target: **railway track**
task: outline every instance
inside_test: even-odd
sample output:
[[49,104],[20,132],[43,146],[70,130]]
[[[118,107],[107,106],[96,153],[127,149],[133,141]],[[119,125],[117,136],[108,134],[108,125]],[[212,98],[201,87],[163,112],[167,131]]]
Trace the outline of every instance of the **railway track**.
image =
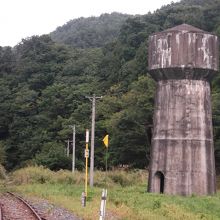
[[1,201],[0,208],[0,220],[16,220],[20,219],[25,220],[46,220],[45,218],[41,217],[33,207],[26,201],[21,197],[10,192],[7,192],[5,195],[4,199]]
[[2,206],[0,203],[0,220],[4,220],[3,219]]

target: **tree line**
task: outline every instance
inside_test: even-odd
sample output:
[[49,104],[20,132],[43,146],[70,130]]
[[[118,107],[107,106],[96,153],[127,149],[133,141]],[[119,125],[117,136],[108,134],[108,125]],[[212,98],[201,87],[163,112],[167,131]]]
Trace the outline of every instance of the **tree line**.
[[[23,40],[14,47],[0,47],[0,147],[0,162],[9,170],[35,163],[46,166],[55,170],[62,168],[71,169],[71,161],[65,154],[66,140],[72,138],[72,132],[68,125],[76,124],[77,128],[76,139],[76,169],[84,169],[84,159],[85,129],[91,127],[91,104],[85,97],[94,94],[104,97],[97,104],[96,118],[95,167],[100,169],[104,167],[104,149],[102,141],[103,136],[108,133],[110,137],[109,158],[111,167],[124,165],[135,168],[148,168],[151,137],[155,87],[155,83],[148,74],[147,65],[148,38],[150,34],[184,23],[188,23],[204,30],[213,32],[220,37],[220,0],[183,0],[177,3],[171,3],[154,12],[142,16],[128,17],[118,28],[117,36],[101,44],[88,45],[84,43],[67,44],[63,42],[54,42],[50,35],[34,36]],[[220,165],[220,78],[219,73],[212,82],[212,95],[215,150],[217,169]],[[83,26],[87,42],[96,42],[96,35],[89,35],[90,29]],[[109,35],[102,26],[98,26],[103,34]]]

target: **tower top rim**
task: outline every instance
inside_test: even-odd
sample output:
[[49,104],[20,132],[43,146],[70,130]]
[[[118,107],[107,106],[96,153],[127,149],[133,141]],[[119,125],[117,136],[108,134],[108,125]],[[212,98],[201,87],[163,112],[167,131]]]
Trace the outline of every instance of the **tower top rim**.
[[164,32],[176,31],[180,31],[195,32],[199,32],[206,33],[206,31],[204,31],[198,28],[188,24],[184,23],[183,24],[176,26],[175,27],[164,30]]
[[151,34],[150,37],[153,36],[157,35],[161,35],[174,32],[189,33],[190,33],[207,34],[215,36],[217,36],[217,35],[212,33],[212,32],[205,31],[203,30],[188,24],[184,23],[183,24],[175,26],[176,27],[169,28],[164,30],[160,32],[156,32]]

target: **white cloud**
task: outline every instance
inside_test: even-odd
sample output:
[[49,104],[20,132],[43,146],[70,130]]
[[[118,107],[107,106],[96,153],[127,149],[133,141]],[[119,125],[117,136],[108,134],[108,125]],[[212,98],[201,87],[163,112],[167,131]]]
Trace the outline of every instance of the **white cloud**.
[[13,46],[19,42],[24,38],[36,35],[46,34],[56,29],[56,27],[62,25],[71,19],[81,17],[98,16],[103,13],[110,13],[115,11],[130,14],[146,14],[150,11],[153,11],[165,4],[169,4],[172,0],[155,0],[151,1],[143,0],[0,0],[0,6],[1,10],[0,17],[0,26],[1,30],[0,39],[0,45],[4,46],[8,45]]

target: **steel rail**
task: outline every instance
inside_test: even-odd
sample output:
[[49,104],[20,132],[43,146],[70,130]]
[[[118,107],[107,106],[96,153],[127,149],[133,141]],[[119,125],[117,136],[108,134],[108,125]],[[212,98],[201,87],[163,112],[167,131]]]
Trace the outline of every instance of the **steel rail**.
[[0,220],[3,220],[3,215],[2,208],[2,204],[0,204]]
[[24,200],[24,199],[19,196],[14,194],[15,193],[10,192],[6,192],[17,199],[27,206],[35,216],[38,220],[46,220],[44,218],[40,217],[40,216],[34,209],[29,203],[28,205],[28,202]]

